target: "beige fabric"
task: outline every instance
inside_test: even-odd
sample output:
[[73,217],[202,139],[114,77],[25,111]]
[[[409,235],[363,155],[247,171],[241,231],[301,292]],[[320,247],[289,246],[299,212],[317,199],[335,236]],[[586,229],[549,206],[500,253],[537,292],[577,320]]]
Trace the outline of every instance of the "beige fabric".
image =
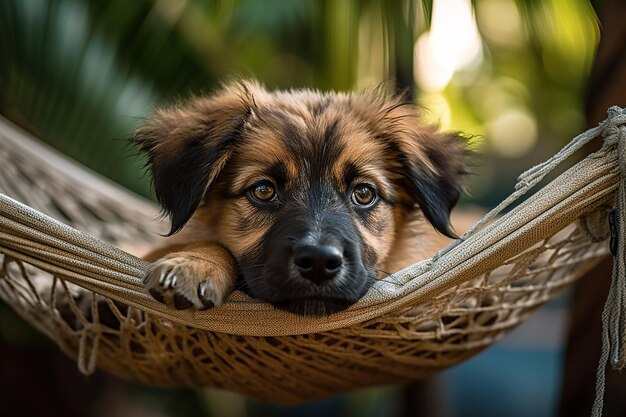
[[[214,385],[257,397],[287,403],[324,397],[340,391],[382,383],[393,383],[422,377],[466,359],[499,338],[608,254],[603,223],[587,216],[612,205],[620,177],[616,151],[619,127],[626,124],[624,111],[613,107],[606,122],[578,137],[555,157],[522,176],[514,194],[456,243],[428,261],[411,266],[376,284],[363,299],[347,310],[326,318],[307,318],[285,313],[236,292],[225,305],[206,312],[172,311],[143,294],[140,280],[147,263],[115,247],[148,246],[154,239],[154,210],[150,205],[73,166],[54,153],[40,147],[6,122],[0,123],[0,191],[24,202],[0,195],[0,253],[5,254],[0,275],[0,296],[28,321],[54,340],[67,354],[78,359],[80,369],[87,373],[98,367],[123,377],[160,385]],[[543,187],[507,213],[501,214],[555,167],[591,139],[604,134],[605,146]],[[79,232],[63,223],[71,224],[88,233]],[[54,221],[42,211],[63,221]]]

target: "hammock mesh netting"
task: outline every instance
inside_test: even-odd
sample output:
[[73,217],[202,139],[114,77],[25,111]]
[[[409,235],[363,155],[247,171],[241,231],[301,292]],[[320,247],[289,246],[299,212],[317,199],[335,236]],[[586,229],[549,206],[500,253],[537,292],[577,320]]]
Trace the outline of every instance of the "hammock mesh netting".
[[[411,266],[375,284],[365,297],[348,309],[325,318],[300,317],[273,308],[236,291],[223,306],[202,312],[172,310],[155,301],[142,290],[142,275],[148,263],[118,248],[140,253],[154,243],[158,231],[157,210],[149,203],[129,194],[53,152],[3,120],[0,127],[0,296],[23,318],[54,341],[69,357],[76,358],[80,371],[91,374],[97,367],[120,377],[163,386],[215,386],[257,398],[288,404],[327,397],[343,391],[379,384],[397,383],[424,377],[468,359],[508,333],[532,313],[609,254],[607,213],[613,208],[621,177],[618,150],[621,136],[625,136],[626,112],[613,107],[606,122],[578,137],[553,158],[522,175],[514,193],[459,240],[429,260]],[[519,198],[544,178],[553,168],[593,138],[604,136],[604,146],[520,202]]]

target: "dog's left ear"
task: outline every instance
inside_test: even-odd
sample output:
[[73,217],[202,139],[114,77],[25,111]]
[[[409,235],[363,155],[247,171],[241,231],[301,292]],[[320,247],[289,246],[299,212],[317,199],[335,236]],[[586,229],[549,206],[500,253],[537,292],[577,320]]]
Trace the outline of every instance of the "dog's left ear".
[[410,105],[395,104],[386,112],[387,128],[394,148],[397,152],[402,171],[404,187],[408,192],[413,204],[417,203],[428,220],[440,233],[451,238],[458,238],[451,227],[449,214],[458,201],[463,190],[463,176],[468,173],[465,159],[467,152],[465,145],[466,140],[458,134],[447,134],[437,133],[434,127],[426,125],[419,120],[417,107]]
[[153,185],[157,200],[171,221],[171,235],[177,232],[186,224],[200,204],[207,190],[228,161],[233,151],[235,143],[242,133],[245,123],[252,111],[254,100],[251,90],[262,88],[255,84],[242,82],[233,86],[224,88],[213,96],[206,98],[198,98],[183,106],[159,110],[149,119],[146,124],[135,132],[135,140],[140,150],[148,154],[148,163],[152,172]]

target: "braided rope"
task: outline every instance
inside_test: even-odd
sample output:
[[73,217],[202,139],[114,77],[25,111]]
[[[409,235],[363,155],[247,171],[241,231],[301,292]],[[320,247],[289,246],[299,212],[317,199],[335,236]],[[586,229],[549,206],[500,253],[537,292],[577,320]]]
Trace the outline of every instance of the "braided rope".
[[592,417],[600,417],[602,413],[604,396],[606,367],[609,361],[613,369],[622,370],[626,365],[626,345],[624,339],[626,333],[624,313],[626,308],[626,248],[623,234],[626,229],[626,128],[624,124],[626,117],[625,112],[614,107],[609,110],[609,115],[613,114],[612,124],[607,127],[607,142],[616,143],[622,180],[616,193],[614,210],[610,213],[611,240],[610,244],[613,257],[613,269],[610,290],[602,314],[602,348],[596,378],[596,389],[595,398],[592,409]]

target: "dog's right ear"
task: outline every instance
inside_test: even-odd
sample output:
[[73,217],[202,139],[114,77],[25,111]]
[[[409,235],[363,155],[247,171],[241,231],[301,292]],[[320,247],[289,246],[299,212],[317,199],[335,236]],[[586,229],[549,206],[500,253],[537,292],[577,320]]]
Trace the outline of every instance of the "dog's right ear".
[[200,204],[207,190],[231,156],[234,144],[241,135],[245,123],[252,111],[254,103],[252,88],[260,88],[256,84],[241,83],[225,88],[212,97],[195,99],[185,106],[159,110],[147,120],[146,124],[135,132],[135,141],[141,151],[148,155],[148,164],[151,170],[153,186],[157,199],[165,214],[169,215],[171,222],[171,229],[169,235],[176,233],[186,224]]

